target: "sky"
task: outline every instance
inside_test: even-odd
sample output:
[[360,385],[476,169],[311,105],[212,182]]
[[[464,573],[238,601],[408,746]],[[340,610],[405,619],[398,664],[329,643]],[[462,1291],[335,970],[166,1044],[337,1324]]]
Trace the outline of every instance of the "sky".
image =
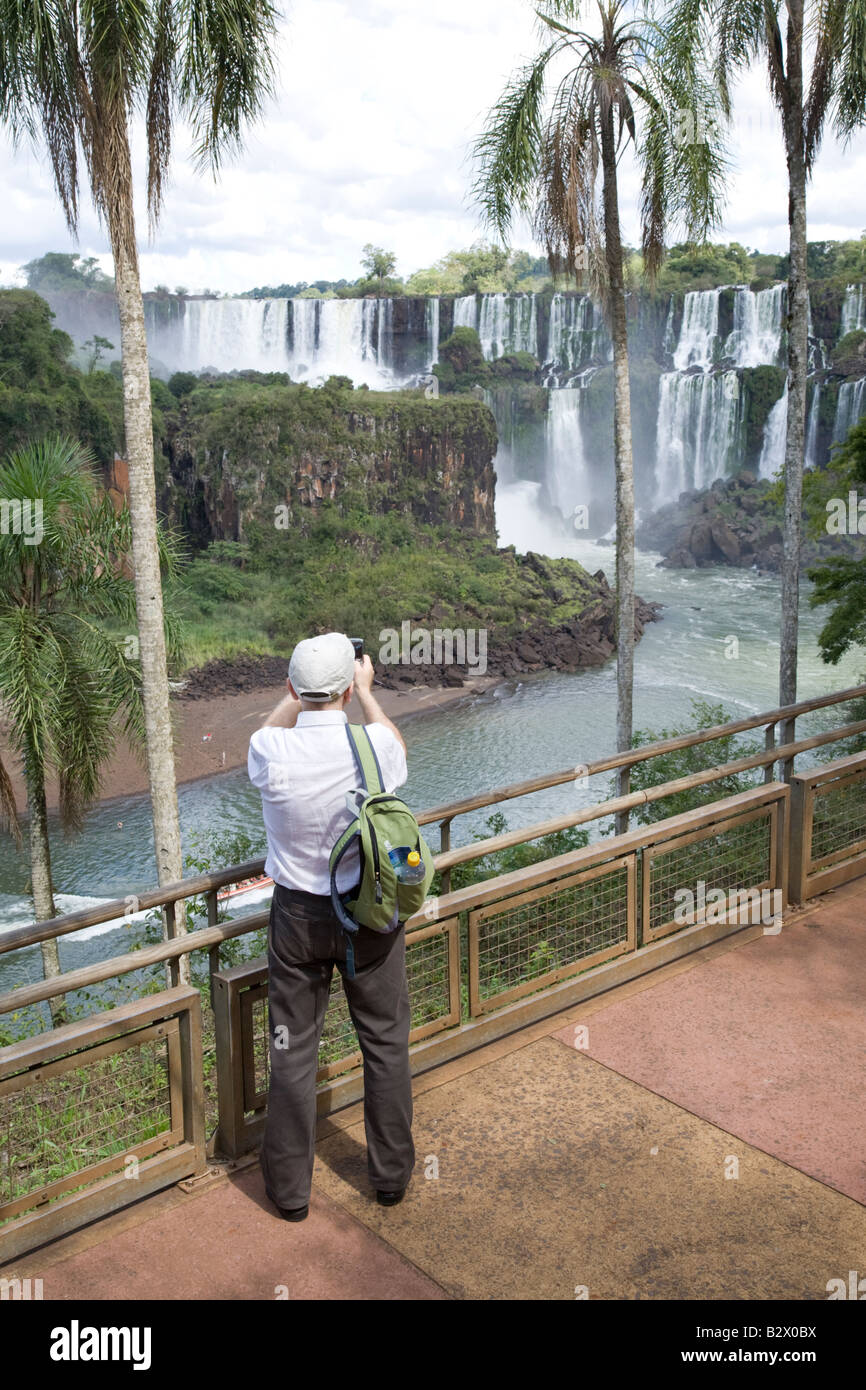
[[[530,0],[293,0],[284,10],[278,56],[279,90],[264,119],[248,133],[244,154],[224,167],[218,183],[192,169],[186,131],[177,131],[171,178],[156,238],[149,242],[143,199],[137,209],[143,289],[158,285],[234,293],[258,285],[359,277],[362,248],[368,241],[397,253],[397,274],[404,276],[488,235],[470,198],[472,179],[471,146],[510,74],[538,50],[537,23]],[[737,240],[752,250],[785,251],[787,244],[786,170],[777,117],[767,94],[764,71],[756,67],[739,84],[727,206],[714,240]],[[14,284],[21,264],[48,251],[78,251],[112,272],[107,237],[85,197],[77,244],[65,226],[43,152],[24,146],[14,150],[4,134],[0,139],[0,181],[7,209],[0,232],[0,284]],[[866,225],[866,131],[844,150],[827,137],[809,191],[809,240],[857,238]],[[638,241],[638,182],[628,158],[621,167],[621,208],[627,241]],[[135,131],[137,187],[144,189],[141,132]],[[516,227],[511,244],[535,250],[527,228]]]

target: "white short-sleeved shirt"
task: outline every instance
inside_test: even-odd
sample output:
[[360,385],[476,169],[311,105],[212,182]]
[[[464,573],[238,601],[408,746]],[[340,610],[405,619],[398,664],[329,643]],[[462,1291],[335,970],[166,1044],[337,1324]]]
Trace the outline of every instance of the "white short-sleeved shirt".
[[[265,873],[285,887],[322,895],[330,892],[329,858],[332,847],[352,818],[345,796],[358,785],[358,773],[347,729],[348,718],[343,710],[301,711],[294,728],[264,727],[251,736],[248,757],[248,773],[253,784],[260,789],[268,846]],[[405,783],[408,774],[405,752],[392,731],[381,723],[365,725],[378,758],[385,790],[390,792]],[[337,878],[337,891],[344,892],[358,880],[358,850],[352,847],[342,861]]]

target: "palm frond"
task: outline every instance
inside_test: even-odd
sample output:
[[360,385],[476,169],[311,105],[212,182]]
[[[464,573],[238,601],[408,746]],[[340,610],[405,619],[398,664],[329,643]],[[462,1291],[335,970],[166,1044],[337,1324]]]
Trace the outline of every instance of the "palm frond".
[[504,241],[510,228],[513,210],[529,211],[531,204],[541,149],[541,108],[544,94],[546,70],[553,56],[560,50],[561,42],[558,38],[542,52],[533,63],[525,67],[511,81],[490,114],[485,131],[474,145],[473,156],[478,172],[473,188],[473,196],[480,205],[485,220]]
[[218,170],[224,153],[239,148],[243,125],[258,118],[275,89],[274,55],[277,41],[277,10],[268,0],[176,0],[176,32],[179,39],[177,92],[180,106],[191,123],[196,144],[195,156],[199,166]]

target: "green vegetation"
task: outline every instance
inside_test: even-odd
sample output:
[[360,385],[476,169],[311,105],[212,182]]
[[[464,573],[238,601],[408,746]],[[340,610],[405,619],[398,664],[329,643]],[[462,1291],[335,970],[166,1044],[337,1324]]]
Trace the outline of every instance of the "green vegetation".
[[[630,790],[634,792],[644,790],[758,753],[763,745],[752,736],[728,734],[708,742],[664,754],[635,766],[631,771]],[[684,812],[747,789],[761,779],[760,770],[732,775],[696,788],[675,793],[658,801],[646,803],[632,810],[631,815],[636,823],[647,824]],[[736,716],[722,705],[696,699],[691,702],[692,714],[686,725],[656,730],[636,730],[633,736],[632,747],[639,748],[658,741],[677,738],[698,730],[712,728],[733,721]]]
[[76,254],[49,252],[41,257],[33,259],[22,267],[29,288],[41,293],[49,291],[93,291],[114,293],[114,279],[102,272],[95,257],[84,258]]
[[[861,556],[833,556],[807,572],[815,586],[810,598],[811,607],[830,605],[830,612],[818,638],[822,659],[835,665],[852,646],[866,646],[866,559]],[[860,500],[866,487],[866,418],[851,429],[845,441],[835,454],[827,472],[813,477],[806,475],[804,490],[810,528],[813,534],[825,534],[830,517],[827,504],[833,497],[844,505],[846,524],[860,535],[866,535],[866,507]]]

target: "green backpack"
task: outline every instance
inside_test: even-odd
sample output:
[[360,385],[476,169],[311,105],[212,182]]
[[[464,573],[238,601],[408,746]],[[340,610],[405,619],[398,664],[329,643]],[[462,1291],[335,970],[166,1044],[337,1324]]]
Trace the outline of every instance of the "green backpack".
[[[354,818],[335,843],[330,855],[330,891],[334,910],[346,933],[348,977],[354,978],[354,956],[352,936],[362,924],[377,932],[388,933],[395,930],[423,905],[434,871],[432,854],[410,809],[400,797],[385,791],[378,759],[366,729],[362,725],[346,724],[359,778],[359,788],[346,794]],[[425,873],[418,883],[399,883],[388,849],[409,846],[420,854]],[[360,852],[360,880],[351,888],[340,895],[336,887],[337,870],[347,850],[357,840]]]

